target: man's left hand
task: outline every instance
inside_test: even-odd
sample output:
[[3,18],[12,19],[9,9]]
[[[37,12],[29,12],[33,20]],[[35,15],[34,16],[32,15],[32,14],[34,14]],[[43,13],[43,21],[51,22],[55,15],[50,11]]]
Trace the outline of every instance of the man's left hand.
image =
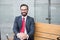
[[22,34],[22,39],[27,39],[28,37],[28,35],[24,33],[20,33],[21,36]]

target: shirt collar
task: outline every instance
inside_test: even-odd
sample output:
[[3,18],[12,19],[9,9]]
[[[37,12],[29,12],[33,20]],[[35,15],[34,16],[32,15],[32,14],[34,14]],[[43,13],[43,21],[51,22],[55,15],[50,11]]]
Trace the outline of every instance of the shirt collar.
[[26,15],[25,17],[23,16],[21,17],[26,19],[27,17]]

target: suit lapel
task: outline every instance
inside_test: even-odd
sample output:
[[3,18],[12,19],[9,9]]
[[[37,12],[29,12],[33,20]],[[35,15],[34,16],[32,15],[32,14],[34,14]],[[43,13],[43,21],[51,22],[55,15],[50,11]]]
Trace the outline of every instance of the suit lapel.
[[28,31],[28,27],[29,25],[28,26],[29,22],[29,16],[27,16],[26,23],[26,28]]
[[18,23],[19,24],[19,28],[21,28],[22,24],[22,16],[20,16]]

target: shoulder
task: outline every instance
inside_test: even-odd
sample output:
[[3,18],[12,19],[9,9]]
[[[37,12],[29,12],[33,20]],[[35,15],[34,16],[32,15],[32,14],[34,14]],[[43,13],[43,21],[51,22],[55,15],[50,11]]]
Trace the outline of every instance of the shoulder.
[[33,17],[27,16],[28,18],[35,19]]
[[21,16],[16,16],[15,19],[17,19],[21,18]]
[[26,16],[29,18],[27,19],[34,20],[34,18],[29,16]]

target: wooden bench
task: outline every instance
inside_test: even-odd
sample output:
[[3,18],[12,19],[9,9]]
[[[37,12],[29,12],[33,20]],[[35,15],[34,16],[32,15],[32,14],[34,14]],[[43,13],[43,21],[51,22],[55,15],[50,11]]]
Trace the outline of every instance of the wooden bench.
[[57,40],[57,36],[58,38],[60,35],[60,25],[56,25],[43,23],[35,23],[35,34],[34,39],[37,40]]
[[[60,35],[60,25],[56,25],[43,23],[35,23],[35,29],[34,40],[57,40],[57,36],[58,38]],[[13,40],[13,38],[9,38],[9,40]]]

